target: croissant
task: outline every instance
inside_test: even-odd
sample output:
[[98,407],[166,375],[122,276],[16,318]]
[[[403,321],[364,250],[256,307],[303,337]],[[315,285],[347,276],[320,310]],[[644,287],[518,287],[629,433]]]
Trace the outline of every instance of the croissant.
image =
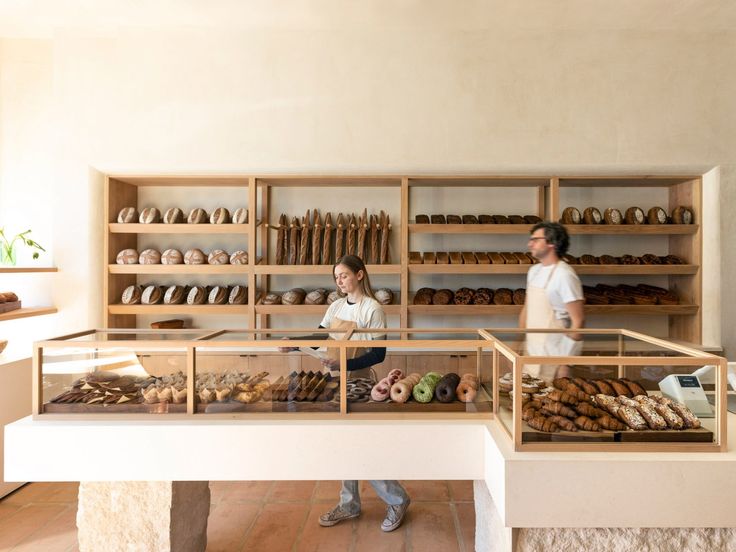
[[577,377],[572,379],[572,382],[582,389],[586,394],[591,395],[598,393],[598,389],[593,385],[584,379]]
[[556,415],[552,416],[548,416],[548,420],[558,425],[560,429],[575,432],[578,430],[575,424],[570,420],[561,416]]
[[545,397],[549,399],[567,404],[575,405],[580,402],[576,397],[564,391],[557,389],[554,390],[549,392]]
[[522,418],[524,421],[528,421],[532,418],[540,415],[537,409],[538,408],[531,407],[527,407],[527,405],[525,405],[522,411]]
[[551,433],[558,432],[559,430],[559,426],[547,418],[543,416],[538,416],[530,418],[527,422],[530,427],[539,431]]
[[582,402],[575,406],[575,409],[579,414],[593,418],[597,418],[603,416],[608,413],[586,402]]
[[567,386],[573,381],[568,377],[563,377],[559,378],[555,378],[553,381],[553,386],[558,389],[561,390],[566,390]]
[[575,384],[570,381],[565,388],[564,391],[570,395],[574,396],[576,398],[580,401],[590,402],[590,395],[586,393]]
[[601,427],[598,423],[586,416],[578,416],[574,421],[575,425],[579,428],[585,431],[601,431]]
[[545,400],[543,403],[542,411],[555,415],[559,415],[567,417],[574,417],[578,414],[576,412],[567,406],[560,402]]
[[608,414],[604,414],[603,416],[598,417],[595,421],[604,429],[614,431],[623,431],[628,430],[628,426],[627,426]]

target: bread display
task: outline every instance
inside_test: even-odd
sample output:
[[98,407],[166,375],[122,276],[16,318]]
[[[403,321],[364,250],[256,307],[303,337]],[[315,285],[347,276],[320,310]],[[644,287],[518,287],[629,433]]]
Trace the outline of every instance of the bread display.
[[525,305],[525,288],[519,288],[515,290],[514,289],[512,299],[514,305]]
[[229,258],[230,264],[235,265],[248,265],[248,253],[242,250],[238,250],[231,254]]
[[615,208],[607,208],[604,212],[604,221],[606,224],[617,225],[622,224],[623,220],[623,216],[619,210]]
[[673,209],[671,217],[673,224],[690,224],[694,223],[694,215],[692,209],[688,207],[683,206],[679,206]]
[[463,223],[463,219],[460,215],[449,214],[446,216],[447,224],[461,224]]
[[139,213],[135,207],[125,207],[119,211],[117,218],[117,223],[136,223],[139,219]]
[[207,258],[208,264],[215,265],[220,265],[229,264],[230,256],[224,251],[220,249],[215,249],[209,253]]
[[415,217],[415,224],[535,224],[543,220],[535,215],[499,215],[479,214],[481,215],[467,214],[462,215],[452,214],[446,215],[440,214],[436,214],[429,216],[425,214],[417,214]]
[[409,254],[409,264],[533,264],[538,261],[525,252],[458,252],[427,252],[421,253],[412,250]]
[[195,265],[206,264],[207,258],[203,252],[199,249],[191,249],[187,250],[184,256],[184,263],[188,265]]
[[248,300],[248,287],[241,285],[235,285],[231,287],[230,292],[228,298],[228,304],[235,305],[243,305],[247,304]]
[[666,224],[668,219],[667,212],[663,208],[659,207],[651,207],[647,213],[647,220],[648,224]]
[[262,304],[267,305],[277,305],[282,304],[281,295],[273,293],[267,293],[262,300]]
[[160,264],[161,262],[161,254],[158,250],[149,248],[142,251],[139,256],[138,262],[143,265]]
[[495,305],[509,305],[513,304],[513,293],[511,289],[505,288],[498,288],[494,293],[493,301]]
[[383,305],[390,305],[393,303],[394,295],[391,289],[386,288],[382,288],[375,291],[375,297],[378,302]]
[[230,213],[228,209],[224,207],[218,207],[211,213],[210,218],[210,224],[223,224],[230,223],[231,219]]
[[154,305],[160,303],[163,299],[163,293],[160,287],[156,285],[147,285],[143,290],[141,297],[141,302],[146,305]]
[[638,207],[630,207],[625,211],[624,219],[627,224],[645,224],[646,220],[643,210]]
[[145,207],[141,212],[139,218],[139,222],[142,224],[152,224],[159,223],[161,219],[160,211],[154,207]]
[[440,214],[434,214],[430,216],[430,220],[432,224],[446,224],[446,219],[444,215]]
[[122,294],[121,300],[123,304],[130,305],[137,304],[141,302],[142,288],[137,285],[131,285],[126,287]]
[[208,219],[207,213],[204,209],[198,208],[193,208],[190,212],[187,218],[187,224],[203,224],[207,223]]
[[306,294],[304,301],[305,304],[310,305],[322,305],[326,303],[327,295],[327,291],[324,289],[318,289],[310,292]]
[[164,304],[180,304],[184,302],[186,298],[186,293],[184,287],[179,285],[172,285],[166,289],[163,300]]
[[560,222],[563,224],[580,224],[582,220],[582,217],[580,212],[577,208],[573,207],[568,207],[563,210],[562,215]]
[[192,286],[187,294],[186,300],[187,304],[192,305],[197,305],[206,304],[208,297],[207,289],[203,286]]
[[[450,289],[442,289],[433,294],[432,299],[432,305],[447,305],[453,302],[454,294]],[[416,302],[416,296],[415,299]]]
[[168,208],[164,214],[163,221],[166,224],[178,224],[184,222],[184,216],[183,212],[180,208],[176,207]]
[[208,303],[218,305],[226,304],[228,300],[229,294],[229,290],[227,286],[214,286],[210,291],[208,297]]
[[585,224],[594,225],[601,224],[603,221],[603,217],[598,209],[594,207],[589,207],[584,210],[583,215],[583,221]]
[[424,214],[417,214],[415,218],[415,223],[418,224],[430,224],[430,219],[428,215]]
[[[681,206],[673,209],[672,216],[668,217],[666,211],[661,207],[655,206],[651,207],[645,212],[641,208],[633,206],[626,209],[625,214],[622,215],[621,211],[615,208],[606,208],[602,215],[596,207],[588,207],[583,211],[582,222],[593,225],[602,224],[615,225],[622,224],[637,225],[641,224],[662,225],[670,223],[675,224],[691,224],[693,220],[693,213],[690,208]],[[564,224],[578,224],[575,207],[564,208],[560,222]]]
[[117,254],[116,259],[116,264],[138,264],[139,258],[139,253],[134,249],[124,249]]
[[659,287],[646,284],[638,284],[634,286],[623,284],[612,286],[604,284],[598,284],[594,287],[588,286],[583,286],[583,293],[587,304],[595,305],[616,304],[663,305],[674,305],[679,304],[679,300],[677,296],[674,292]]
[[183,256],[181,252],[177,249],[166,249],[161,255],[161,263],[168,265],[183,264]]
[[233,212],[231,222],[234,224],[244,224],[248,223],[248,209],[244,207],[240,207]]
[[453,303],[457,305],[468,305],[472,303],[474,296],[474,292],[472,289],[464,287],[456,291],[453,298]]
[[289,305],[298,305],[303,303],[306,296],[305,290],[301,288],[295,288],[286,292],[281,296],[282,304]]

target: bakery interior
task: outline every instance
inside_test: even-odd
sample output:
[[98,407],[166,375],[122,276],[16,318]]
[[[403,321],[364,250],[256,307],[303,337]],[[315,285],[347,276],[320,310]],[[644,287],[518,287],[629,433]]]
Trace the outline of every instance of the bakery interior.
[[[261,1],[127,4],[43,1],[0,3],[0,414],[3,430],[0,490],[0,550],[455,550],[736,550],[736,478],[736,293],[728,278],[735,271],[736,199],[736,76],[729,70],[736,50],[736,7],[730,2],[513,2],[346,3],[306,0],[277,5]],[[566,260],[583,281],[586,321],[576,348],[556,348],[566,332],[518,330],[528,271],[536,262],[526,249],[531,226],[542,220],[561,222],[571,236]],[[331,265],[346,252],[362,256],[387,323],[381,332],[317,330],[329,304],[338,299]],[[400,479],[413,499],[400,530],[383,534],[379,528],[385,507],[364,480]],[[332,506],[344,479],[362,480],[363,516],[333,529],[318,527],[317,517]],[[381,334],[387,355],[370,373],[348,378],[347,360]],[[591,488],[608,499],[590,509]],[[324,356],[338,360],[339,371],[324,370]],[[282,353],[284,337],[299,350]]]

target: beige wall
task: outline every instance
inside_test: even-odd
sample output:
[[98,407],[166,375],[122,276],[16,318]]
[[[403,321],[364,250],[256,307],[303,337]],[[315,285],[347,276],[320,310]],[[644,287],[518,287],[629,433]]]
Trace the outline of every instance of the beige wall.
[[[417,19],[405,9],[390,20],[374,16],[364,22],[310,14],[302,28],[294,18],[274,19],[261,28],[233,29],[180,28],[168,30],[133,27],[91,33],[58,28],[53,39],[30,45],[6,39],[1,47],[15,51],[0,71],[30,47],[44,50],[38,64],[52,86],[21,71],[19,84],[35,91],[41,85],[54,110],[50,128],[57,140],[55,149],[42,142],[30,145],[37,161],[54,169],[46,183],[55,203],[54,257],[60,268],[56,297],[63,326],[74,329],[99,322],[100,181],[90,167],[105,171],[248,171],[289,173],[476,172],[704,172],[733,162],[736,149],[736,79],[731,66],[736,50],[736,33],[723,31],[625,30],[544,28],[539,22],[519,31],[473,23],[494,20],[493,9],[474,2],[474,18],[459,21],[433,4]],[[736,170],[721,171],[720,206],[736,206]],[[733,251],[725,239],[719,257],[724,271],[736,269]],[[723,328],[736,321],[736,307],[723,300]],[[724,330],[723,343],[736,355],[736,336]],[[733,221],[723,216],[723,236],[734,235]],[[0,165],[3,194],[9,193],[5,169]],[[8,151],[4,134],[1,149]]]

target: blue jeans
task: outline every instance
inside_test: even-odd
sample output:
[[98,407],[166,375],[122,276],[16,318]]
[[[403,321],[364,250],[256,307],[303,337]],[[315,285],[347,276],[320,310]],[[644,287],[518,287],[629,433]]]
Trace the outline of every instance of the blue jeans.
[[[409,498],[407,492],[399,482],[395,480],[371,480],[369,482],[376,492],[379,497],[388,505],[398,506],[406,502]],[[345,511],[351,514],[359,513],[361,509],[361,504],[359,492],[359,481],[355,480],[344,480],[342,483],[339,506]]]

